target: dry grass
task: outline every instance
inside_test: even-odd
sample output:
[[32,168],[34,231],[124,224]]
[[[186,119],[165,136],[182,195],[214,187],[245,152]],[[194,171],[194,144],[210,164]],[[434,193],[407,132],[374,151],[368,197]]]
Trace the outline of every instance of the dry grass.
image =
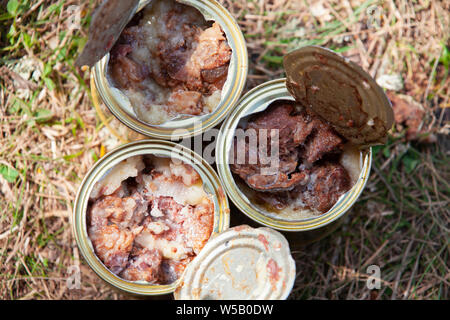
[[[237,19],[247,39],[250,61],[249,89],[265,81],[283,76],[281,55],[302,45],[317,44],[337,50],[360,64],[375,77],[385,74],[398,75],[402,81],[396,91],[410,96],[426,110],[423,134],[437,136],[437,141],[428,145],[406,140],[404,130],[394,132],[386,146],[375,148],[372,175],[365,191],[341,228],[325,239],[294,252],[299,272],[291,298],[316,299],[449,299],[449,211],[450,189],[448,124],[449,90],[449,1],[366,1],[222,0],[224,4]],[[71,230],[70,218],[73,202],[79,183],[93,163],[114,144],[93,108],[89,93],[89,75],[73,68],[73,61],[85,43],[89,15],[98,1],[17,1],[20,5],[16,8],[4,0],[0,1],[0,299],[106,299],[127,298],[104,284],[80,258]],[[79,5],[83,8],[82,30],[71,31],[67,26],[70,5]],[[367,290],[367,265],[380,265],[382,282],[380,290]],[[81,289],[68,290],[66,280],[73,264],[81,269]],[[367,8],[374,4],[381,15],[378,23],[368,15]]]

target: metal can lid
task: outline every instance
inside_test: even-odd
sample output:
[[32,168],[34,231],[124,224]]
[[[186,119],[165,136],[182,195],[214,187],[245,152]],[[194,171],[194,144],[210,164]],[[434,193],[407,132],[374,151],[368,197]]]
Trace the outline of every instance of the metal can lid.
[[93,15],[91,25],[89,29],[89,38],[81,54],[76,61],[76,65],[80,67],[84,65],[87,65],[91,67],[105,55],[112,47],[118,39],[122,31],[131,18],[135,14],[140,0],[121,1],[105,0],[97,9]]
[[355,145],[366,146],[378,144],[386,142],[388,130],[393,126],[393,112],[389,101],[383,90],[378,86],[372,77],[356,64],[331,50],[317,46],[306,46],[290,53],[285,56],[283,62],[287,77],[286,86],[295,99],[312,112],[320,116],[331,124],[335,130]]
[[187,267],[180,285],[174,293],[175,299],[186,300],[198,299],[207,300],[222,300],[237,299],[266,300],[287,299],[294,283],[296,272],[295,264],[290,252],[289,245],[285,237],[279,232],[269,228],[252,228],[246,225],[241,225],[227,230],[217,235],[207,243],[200,253]]

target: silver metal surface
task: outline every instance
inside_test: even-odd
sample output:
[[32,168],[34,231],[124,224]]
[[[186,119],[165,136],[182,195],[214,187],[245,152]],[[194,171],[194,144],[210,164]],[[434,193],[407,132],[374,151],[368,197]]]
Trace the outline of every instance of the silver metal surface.
[[267,228],[254,229],[246,225],[242,225],[224,231],[208,242],[200,253],[187,268],[183,280],[175,293],[175,299],[227,300],[232,299],[265,300],[286,299],[292,289],[296,274],[295,264],[290,252],[288,242],[280,232]]

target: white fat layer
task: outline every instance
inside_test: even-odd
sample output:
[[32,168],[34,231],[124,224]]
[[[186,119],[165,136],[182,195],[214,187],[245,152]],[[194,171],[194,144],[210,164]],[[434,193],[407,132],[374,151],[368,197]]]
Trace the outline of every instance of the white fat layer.
[[192,252],[192,249],[186,247],[181,238],[170,241],[164,238],[158,238],[148,232],[144,231],[135,238],[136,243],[143,247],[149,248],[153,248],[159,250],[164,258],[168,259],[179,260],[186,258],[189,253]]
[[145,166],[143,162],[142,156],[135,156],[127,159],[114,166],[108,174],[95,184],[90,196],[90,198],[95,199],[103,195],[110,195],[120,187],[122,182],[123,181],[130,177],[136,177],[138,174]]

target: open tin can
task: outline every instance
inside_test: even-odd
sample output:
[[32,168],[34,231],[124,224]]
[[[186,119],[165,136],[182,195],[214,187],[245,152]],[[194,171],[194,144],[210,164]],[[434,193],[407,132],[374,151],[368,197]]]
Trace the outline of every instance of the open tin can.
[[[279,232],[265,228],[256,229],[243,225],[229,229],[229,211],[228,202],[219,178],[212,168],[199,156],[192,151],[169,141],[155,140],[140,140],[123,145],[113,150],[98,161],[88,173],[80,186],[74,205],[73,218],[73,230],[76,241],[84,258],[95,273],[106,282],[113,287],[135,295],[168,295],[176,290],[175,299],[234,299],[238,298],[269,299],[286,299],[292,289],[295,278],[295,264],[291,255],[288,242]],[[202,249],[187,265],[180,277],[175,281],[166,285],[152,284],[143,280],[129,281],[111,271],[97,255],[94,242],[89,232],[88,213],[91,195],[106,186],[98,187],[97,182],[108,180],[108,176],[117,165],[131,158],[146,155],[178,160],[191,166],[199,175],[202,181],[202,187],[214,202],[214,221],[211,235]],[[148,207],[145,211],[152,212],[153,203],[152,208]],[[107,210],[112,208],[108,203]]]
[[[299,238],[291,233],[285,233],[286,237],[305,243],[317,240],[334,229],[357,200],[364,188],[369,176],[372,158],[371,145],[383,143],[392,124],[393,116],[390,104],[384,93],[369,75],[358,66],[332,51],[317,46],[308,46],[286,55],[284,61],[287,78],[270,81],[257,86],[242,97],[237,106],[222,125],[217,141],[216,160],[219,174],[229,197],[239,210],[252,220],[263,225],[283,231],[306,231],[298,233]],[[329,210],[319,215],[307,216],[283,216],[283,212],[256,205],[251,190],[244,181],[234,175],[230,168],[230,151],[233,145],[236,129],[251,116],[264,111],[273,103],[282,100],[299,102],[302,106],[331,124],[332,128],[353,143],[358,153],[352,157],[353,163],[359,167],[359,174],[353,174],[351,189],[343,194]]]
[[[219,124],[233,108],[238,100],[245,85],[248,68],[248,58],[245,40],[241,31],[236,21],[226,9],[214,0],[176,0],[181,3],[195,8],[202,14],[206,21],[214,21],[219,24],[226,36],[227,42],[232,51],[228,69],[228,75],[222,89],[219,103],[210,113],[196,116],[180,116],[157,125],[148,123],[138,118],[128,97],[112,84],[108,71],[108,66],[110,58],[109,52],[91,69],[91,76],[94,80],[95,87],[102,100],[114,116],[131,129],[146,136],[165,140],[186,138],[199,134]],[[139,2],[138,12],[151,2],[151,0],[143,0]]]
[[78,245],[83,256],[93,271],[109,284],[128,293],[143,295],[159,295],[172,293],[179,284],[180,279],[168,285],[153,285],[143,281],[127,281],[113,273],[106,267],[95,253],[93,245],[88,235],[87,214],[90,197],[96,183],[106,176],[118,163],[135,156],[151,155],[163,158],[176,159],[190,165],[199,175],[202,181],[204,191],[211,196],[214,206],[214,219],[211,237],[229,228],[229,210],[227,198],[222,188],[220,180],[214,170],[199,156],[190,150],[168,141],[146,140],[141,140],[122,145],[113,150],[100,159],[88,173],[84,179],[79,189],[74,203],[73,220],[73,231]]

